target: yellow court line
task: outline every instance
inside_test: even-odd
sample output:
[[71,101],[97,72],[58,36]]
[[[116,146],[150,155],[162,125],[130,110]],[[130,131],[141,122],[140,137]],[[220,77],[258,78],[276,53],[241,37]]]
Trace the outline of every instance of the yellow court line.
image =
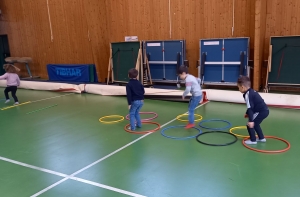
[[1,110],[5,110],[19,106],[31,103],[31,101],[27,101],[29,102],[25,102],[20,104],[7,107],[3,108],[1,108]]

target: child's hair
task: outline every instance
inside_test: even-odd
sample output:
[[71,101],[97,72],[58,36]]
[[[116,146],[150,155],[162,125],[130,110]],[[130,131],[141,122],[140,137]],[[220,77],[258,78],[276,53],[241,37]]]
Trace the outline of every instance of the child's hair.
[[130,69],[128,72],[129,78],[137,78],[138,74],[138,71],[134,68]]
[[249,78],[250,77],[244,76],[240,76],[237,81],[237,84],[240,86],[250,87],[251,86],[251,82]]
[[178,74],[181,74],[186,73],[187,74],[188,73],[188,69],[185,65],[181,65],[178,69]]
[[3,68],[7,73],[18,73],[16,72],[20,71],[20,69],[11,64],[5,64],[4,63]]

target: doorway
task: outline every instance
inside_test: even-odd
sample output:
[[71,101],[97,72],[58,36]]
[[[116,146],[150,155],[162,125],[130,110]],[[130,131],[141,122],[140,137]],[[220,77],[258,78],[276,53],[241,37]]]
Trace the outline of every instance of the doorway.
[[3,68],[3,64],[7,63],[5,62],[5,58],[10,57],[10,53],[8,40],[8,36],[6,35],[0,35],[0,75],[2,75],[6,72],[5,71]]

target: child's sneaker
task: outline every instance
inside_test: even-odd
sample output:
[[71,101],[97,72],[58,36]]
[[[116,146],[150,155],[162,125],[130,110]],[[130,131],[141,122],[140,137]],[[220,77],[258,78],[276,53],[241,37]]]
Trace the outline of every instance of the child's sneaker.
[[[130,125],[126,128],[129,130],[135,131],[135,128],[134,130],[130,128],[132,127]],[[135,123],[135,127],[140,128],[142,127],[138,127]]]
[[266,139],[265,138],[261,139],[257,138],[256,140],[259,142],[266,142]]
[[247,140],[246,139],[245,144],[249,145],[253,145],[257,144],[256,140],[255,142],[250,141],[252,140]]
[[7,99],[5,103],[9,103],[10,101],[10,99],[8,99],[8,101]]
[[19,105],[19,102],[15,102],[14,105]]
[[185,129],[189,129],[195,127],[195,124],[192,124],[190,123],[186,125],[185,128]]

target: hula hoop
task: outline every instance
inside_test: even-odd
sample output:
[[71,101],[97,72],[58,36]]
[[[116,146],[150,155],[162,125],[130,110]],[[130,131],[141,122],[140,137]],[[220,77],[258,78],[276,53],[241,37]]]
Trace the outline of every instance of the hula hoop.
[[[240,129],[247,129],[247,127],[245,126],[237,126],[239,127],[234,127],[229,130],[230,133],[238,137],[243,138],[249,138],[250,136],[239,135],[234,133],[233,134],[233,130]],[[258,137],[257,134],[256,137]]]
[[184,137],[180,138],[180,137],[169,136],[164,133],[166,130],[173,128],[181,127],[185,127],[185,125],[179,125],[177,126],[170,126],[161,130],[161,135],[165,136],[163,137],[179,140],[183,140],[195,138],[196,136],[202,133],[202,132],[199,128],[193,127],[195,129],[199,131],[199,133],[197,135],[193,136]]
[[[206,129],[215,130],[223,130],[227,129],[231,127],[231,123],[228,121],[220,119],[211,119],[207,120],[204,120],[199,123],[199,126]],[[212,128],[201,125],[206,122],[212,122],[215,121],[224,122],[228,124],[227,126],[219,128]]]
[[[100,122],[103,123],[116,123],[120,122],[124,120],[124,117],[119,115],[108,115],[110,116],[105,116],[99,119]],[[114,121],[103,121],[104,118],[111,118],[112,117],[118,117],[121,119]]]
[[[188,116],[188,114],[183,114],[179,115],[175,118],[179,121],[183,122],[187,122],[190,120],[184,120],[180,118],[183,116]],[[195,114],[193,115],[199,118],[194,120],[195,122],[200,121],[201,121],[203,117],[202,116],[198,114]]]
[[281,138],[276,137],[272,136],[265,136],[265,138],[267,138],[276,139],[285,143],[286,143],[288,147],[284,149],[280,150],[271,151],[265,150],[256,149],[249,146],[245,144],[245,141],[250,138],[247,138],[243,139],[243,145],[247,148],[254,151],[264,153],[280,153],[288,151],[290,148],[290,143],[287,141]]
[[[150,118],[140,120],[143,122],[143,121],[146,122],[144,121],[149,121],[154,119],[158,117],[158,114],[154,112],[139,112],[139,114],[154,114],[154,116]],[[127,120],[130,120],[129,115],[129,113],[126,117]]]
[[155,122],[143,122],[141,123],[148,124],[152,124],[157,125],[157,128],[156,128],[152,130],[137,132],[139,131],[133,131],[127,128],[131,125],[129,124],[125,125],[124,130],[127,132],[135,134],[143,134],[152,133],[160,129],[160,124]]
[[[237,143],[238,138],[233,134],[223,131],[210,131],[208,132],[204,132],[200,134],[197,136],[196,135],[196,139],[199,143],[210,146],[227,146],[235,143],[236,141]],[[200,136],[205,134],[209,134],[207,133],[222,133],[226,134],[231,135],[235,138],[234,141],[228,143],[222,144],[212,144],[203,142],[198,139],[199,137]]]

